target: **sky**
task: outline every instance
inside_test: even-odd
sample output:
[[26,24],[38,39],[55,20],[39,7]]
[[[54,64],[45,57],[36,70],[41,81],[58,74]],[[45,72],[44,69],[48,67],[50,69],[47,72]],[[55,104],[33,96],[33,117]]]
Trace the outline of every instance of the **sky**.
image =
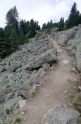
[[52,19],[54,23],[55,22],[58,22],[62,16],[63,17],[64,17],[65,20],[68,18],[71,8],[74,2],[78,3],[77,4],[77,8],[80,12],[81,14],[81,0],[0,0],[0,27],[4,27],[6,23],[6,19],[5,18],[7,13],[9,9],[13,8],[15,5],[18,11],[20,20],[23,19],[27,20],[27,21],[33,18],[35,20],[39,22],[39,26],[40,25],[42,26],[43,23],[46,23]]

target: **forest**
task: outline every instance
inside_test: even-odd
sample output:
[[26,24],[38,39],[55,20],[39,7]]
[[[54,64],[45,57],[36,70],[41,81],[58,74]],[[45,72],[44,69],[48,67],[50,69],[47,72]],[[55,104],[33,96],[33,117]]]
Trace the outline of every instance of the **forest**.
[[60,21],[58,22],[54,22],[54,24],[52,20],[47,22],[42,25],[42,28],[40,28],[40,26],[38,22],[33,19],[29,20],[31,21],[22,20],[24,19],[20,20],[19,18],[19,14],[17,9],[15,5],[13,8],[9,9],[9,10],[6,15],[6,26],[4,28],[0,27],[0,58],[3,58],[10,54],[16,50],[18,46],[28,42],[29,40],[29,38],[31,38],[35,36],[37,32],[37,30],[40,30],[55,27],[53,28],[58,28],[58,31],[60,31],[68,29],[73,27],[74,26],[78,26],[76,25],[81,24],[81,15],[79,11],[77,9],[77,4],[74,2],[67,20],[65,21],[64,22],[64,17],[61,17]]

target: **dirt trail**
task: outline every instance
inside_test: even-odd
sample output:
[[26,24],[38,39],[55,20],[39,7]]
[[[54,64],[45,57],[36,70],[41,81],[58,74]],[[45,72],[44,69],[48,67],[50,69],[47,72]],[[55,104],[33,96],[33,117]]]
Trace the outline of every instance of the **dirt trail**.
[[[73,57],[69,56],[65,50],[64,50],[59,46],[58,46],[56,42],[51,39],[50,39],[53,43],[56,48],[57,48],[58,53],[57,57],[58,55],[58,66],[57,64],[55,68],[53,65],[52,69],[49,70],[46,75],[42,77],[41,82],[41,86],[38,93],[35,94],[37,95],[33,98],[30,98],[30,99],[27,103],[25,107],[26,108],[26,112],[25,113],[20,115],[22,119],[22,124],[41,124],[42,120],[42,119],[44,115],[49,109],[55,107],[53,106],[59,105],[66,106],[65,100],[66,98],[67,91],[70,86],[70,84],[68,80],[76,80],[77,78],[77,74],[75,74],[75,73],[71,71],[74,66],[75,66],[75,62]],[[66,60],[67,60],[71,63],[66,64],[62,63]]]

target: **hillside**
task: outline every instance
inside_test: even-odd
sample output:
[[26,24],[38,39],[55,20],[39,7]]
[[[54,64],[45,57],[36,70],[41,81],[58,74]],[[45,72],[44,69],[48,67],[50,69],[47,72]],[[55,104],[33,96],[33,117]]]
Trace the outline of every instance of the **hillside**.
[[53,32],[57,32],[58,28],[49,28],[45,29],[42,29],[36,32],[38,33],[35,35],[40,36],[49,34]]
[[[79,83],[77,84],[78,80],[80,80],[81,64],[81,25],[72,28],[64,31],[58,32],[52,32],[55,29],[51,29],[51,33],[50,34],[38,37],[38,36],[35,37],[30,39],[30,42],[19,46],[17,51],[15,52],[10,56],[0,60],[0,76],[1,74],[0,83],[0,121],[7,119],[5,123],[15,123],[16,118],[20,118],[22,122],[22,124],[35,124],[42,123],[42,119],[45,113],[50,109],[58,105],[65,107],[69,110],[67,106],[67,102],[70,106],[71,104],[70,108],[75,107],[79,112],[81,111],[79,103],[81,102],[81,84]],[[71,91],[72,95],[75,94],[72,98],[74,98],[70,100],[75,102],[75,96],[80,97],[76,99],[76,103],[74,104],[70,103],[69,98],[67,97],[70,93],[70,91],[71,83],[76,83],[76,84],[72,86],[76,88],[75,89]],[[76,121],[78,119],[74,116],[72,116],[73,121],[71,121],[71,124],[73,124],[74,120]],[[52,122],[48,123],[49,118],[48,118],[46,123],[51,124]],[[79,113],[76,113],[77,117],[79,116]],[[43,33],[47,32],[47,29],[45,32],[45,29]],[[68,121],[66,118],[66,123],[68,123]],[[41,32],[37,33],[41,34],[42,30]],[[46,124],[44,121],[43,124]],[[67,113],[64,114],[67,115]]]

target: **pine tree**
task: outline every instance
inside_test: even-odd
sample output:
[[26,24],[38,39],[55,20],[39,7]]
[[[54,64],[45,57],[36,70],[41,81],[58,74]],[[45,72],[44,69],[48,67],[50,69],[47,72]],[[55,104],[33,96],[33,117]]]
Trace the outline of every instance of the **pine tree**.
[[11,34],[9,38],[10,39],[10,43],[12,47],[12,51],[16,50],[17,47],[19,43],[18,44],[18,39],[17,34],[15,29],[12,29],[11,32]]
[[19,44],[23,44],[25,39],[25,37],[22,31],[19,33]]
[[47,26],[45,22],[42,26],[42,29],[46,29],[47,27]]
[[73,6],[72,6],[70,14],[68,20],[69,20],[68,23],[68,28],[70,28],[78,24],[77,20],[79,19],[77,17],[79,16],[77,12],[77,4],[74,2]]
[[5,43],[5,33],[3,28],[0,28],[0,58],[3,58],[7,55],[9,50],[8,51],[9,45],[7,43],[6,41]]
[[60,31],[64,30],[64,18],[61,17],[59,24],[58,30]]
[[18,16],[18,12],[16,6],[15,6],[9,10],[6,15],[6,23],[8,26],[12,26],[11,27],[16,29],[17,31],[18,29],[18,20],[19,20]]

